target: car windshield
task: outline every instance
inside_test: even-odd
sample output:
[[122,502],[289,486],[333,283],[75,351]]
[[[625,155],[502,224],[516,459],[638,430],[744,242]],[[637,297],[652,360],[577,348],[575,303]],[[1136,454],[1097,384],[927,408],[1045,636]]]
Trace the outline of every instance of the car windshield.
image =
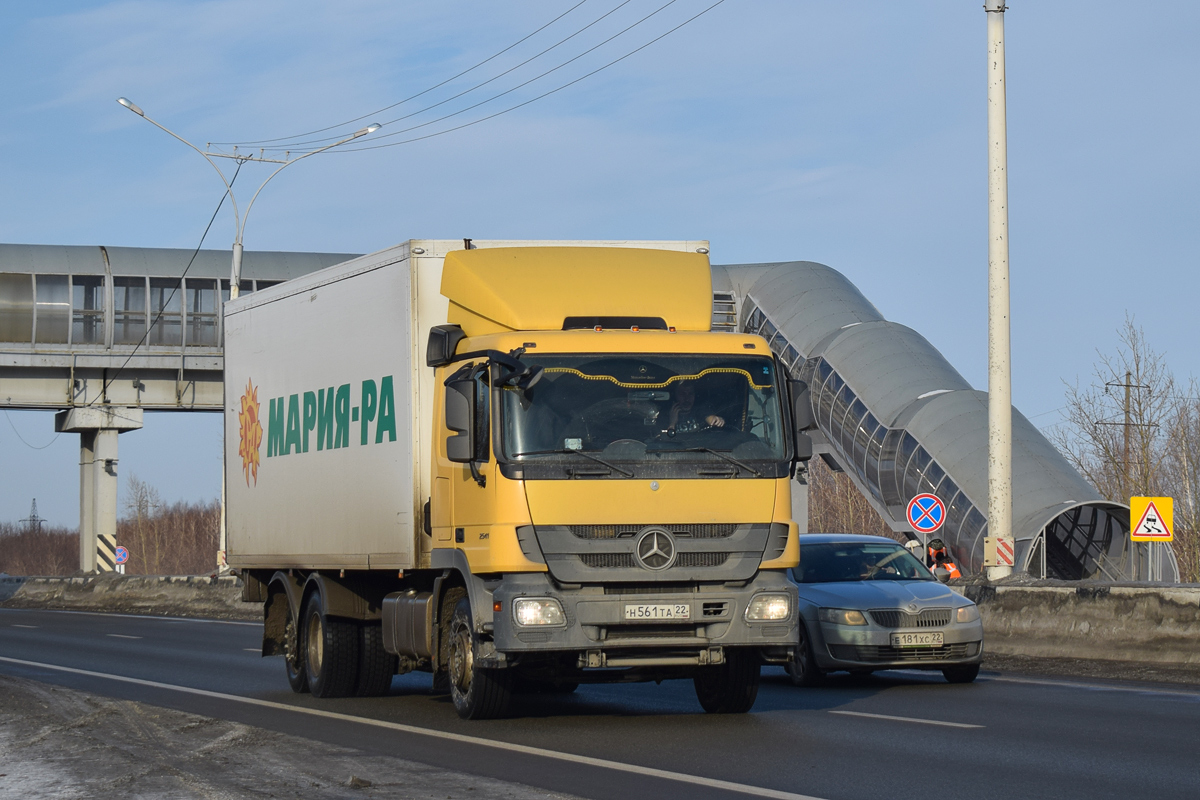
[[[665,463],[702,465],[714,470],[741,475],[759,475],[765,461],[782,461],[787,455],[774,361],[763,356],[606,354],[544,355],[526,354],[521,362],[544,368],[540,380],[528,390],[505,387],[502,404],[502,448],[505,458],[535,465],[546,461],[590,463],[583,453],[643,474],[637,467]],[[591,468],[602,468],[591,459]]]
[[843,582],[869,580],[936,580],[926,567],[902,546],[886,542],[876,543],[822,543],[806,544],[801,541],[801,565],[792,572],[799,583]]

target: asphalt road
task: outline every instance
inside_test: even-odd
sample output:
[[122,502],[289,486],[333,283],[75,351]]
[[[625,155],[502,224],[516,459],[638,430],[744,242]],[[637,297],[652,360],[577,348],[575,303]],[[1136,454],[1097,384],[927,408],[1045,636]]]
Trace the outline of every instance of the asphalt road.
[[708,716],[699,707],[690,683],[584,686],[571,696],[536,696],[523,699],[517,719],[461,722],[447,699],[429,695],[430,675],[420,672],[396,678],[387,698],[321,700],[289,691],[280,658],[261,659],[259,624],[0,608],[0,672],[116,698],[134,700],[483,776],[603,800],[808,796],[820,798],[1113,798],[1197,798],[1200,794],[1200,689],[1166,685],[1040,678],[986,672],[972,685],[948,685],[938,673],[887,672],[864,678],[832,676],[828,687],[798,690],[779,669],[767,669],[755,709],[748,715]]

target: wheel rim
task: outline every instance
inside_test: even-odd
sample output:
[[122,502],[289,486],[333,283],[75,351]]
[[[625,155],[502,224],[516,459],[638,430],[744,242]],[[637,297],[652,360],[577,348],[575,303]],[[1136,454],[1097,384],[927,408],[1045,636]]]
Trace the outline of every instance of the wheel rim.
[[291,620],[290,614],[285,626],[284,645],[284,655],[289,667],[295,670],[297,666],[299,653],[298,648],[297,625]]
[[320,674],[323,657],[323,626],[320,614],[315,611],[310,615],[307,631],[307,661],[312,675]]
[[454,630],[451,640],[450,678],[452,685],[462,694],[467,694],[470,688],[473,665],[473,656],[470,632],[464,628],[459,627]]
[[795,653],[795,657],[793,663],[793,674],[798,679],[803,679],[809,676],[811,668],[807,638],[802,628],[799,635],[799,643]]

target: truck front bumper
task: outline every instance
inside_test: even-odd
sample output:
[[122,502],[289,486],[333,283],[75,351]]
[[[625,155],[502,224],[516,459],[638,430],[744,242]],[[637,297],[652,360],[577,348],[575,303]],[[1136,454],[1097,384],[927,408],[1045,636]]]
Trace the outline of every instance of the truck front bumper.
[[[748,582],[691,586],[677,592],[665,587],[600,584],[564,588],[544,573],[508,574],[492,596],[497,605],[493,620],[494,648],[509,660],[525,655],[577,653],[580,667],[681,666],[723,662],[725,647],[758,648],[767,661],[784,661],[797,639],[797,592],[781,571],[761,571]],[[514,612],[516,601],[523,598],[555,600],[564,612],[560,625],[522,625]],[[787,618],[763,620],[748,619],[747,611],[759,595],[788,597]],[[671,616],[652,616],[655,610]]]

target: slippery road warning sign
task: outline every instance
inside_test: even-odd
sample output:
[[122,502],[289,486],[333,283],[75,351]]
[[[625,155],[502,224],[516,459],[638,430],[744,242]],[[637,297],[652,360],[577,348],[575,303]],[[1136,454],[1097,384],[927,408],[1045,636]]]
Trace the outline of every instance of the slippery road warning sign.
[[1131,540],[1144,542],[1161,541],[1169,542],[1173,540],[1173,497],[1130,497],[1131,519],[1134,523],[1131,531]]
[[907,519],[917,533],[931,534],[937,531],[942,525],[945,519],[945,506],[942,500],[934,494],[924,493],[918,495],[911,500],[907,507]]

